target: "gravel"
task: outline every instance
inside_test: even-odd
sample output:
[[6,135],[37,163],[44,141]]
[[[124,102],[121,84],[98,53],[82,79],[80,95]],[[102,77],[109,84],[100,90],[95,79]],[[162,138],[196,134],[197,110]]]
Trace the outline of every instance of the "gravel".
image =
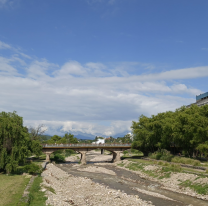
[[64,206],[72,205],[75,206],[108,206],[149,206],[153,204],[150,202],[144,201],[137,196],[133,195],[129,195],[119,190],[110,189],[102,184],[95,183],[88,178],[79,177],[75,177],[65,172],[52,164],[48,164],[47,169],[42,173],[43,181],[42,185],[49,187],[51,187],[55,190],[55,194],[47,190],[45,194],[48,198],[45,205]]
[[[165,189],[179,193],[184,194],[195,197],[200,199],[207,200],[208,200],[208,195],[202,195],[197,193],[192,189],[191,189],[188,187],[182,187],[180,184],[185,181],[188,180],[189,180],[193,183],[206,184],[208,184],[208,178],[206,177],[199,177],[198,175],[186,173],[175,172],[171,172],[170,177],[161,179],[154,178],[138,170],[136,171],[129,170],[128,168],[124,168],[129,164],[130,164],[130,161],[126,160],[124,160],[122,161],[116,162],[117,167],[130,171],[139,175],[139,176],[148,180],[154,181],[159,183],[162,185],[161,188]],[[160,173],[162,167],[157,165],[149,165],[144,167],[145,170],[154,170],[156,174],[157,173]],[[120,163],[124,164],[124,167],[119,166]]]

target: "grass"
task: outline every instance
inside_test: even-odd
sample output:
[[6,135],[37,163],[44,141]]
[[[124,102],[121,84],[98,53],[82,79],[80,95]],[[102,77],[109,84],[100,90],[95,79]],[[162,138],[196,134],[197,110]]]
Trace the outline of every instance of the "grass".
[[7,175],[1,174],[0,177],[0,206],[13,206],[17,205],[18,202],[22,196],[25,189],[30,179],[29,178],[25,178],[25,176],[19,175]]
[[[130,159],[131,162],[133,162],[129,164],[125,167],[131,170],[137,171],[138,170],[146,174],[155,178],[161,179],[166,178],[170,178],[171,172],[181,172],[182,170],[180,165],[174,164],[170,164],[166,162],[158,161],[160,162],[151,161],[140,159]],[[161,168],[157,170],[146,170],[143,168],[147,165],[154,165],[157,164],[161,166]],[[122,163],[119,164],[119,166],[123,167],[125,165]]]
[[195,160],[190,158],[180,157],[176,157],[176,156],[172,158],[171,161],[172,162],[176,163],[187,164],[195,166],[200,166],[201,162],[199,160]]
[[29,192],[29,206],[45,206],[45,202],[47,199],[47,197],[43,196],[46,194],[43,192],[39,190],[41,189],[40,185],[42,182],[42,177],[39,177],[39,176],[35,178],[33,183],[30,189],[29,190],[30,194]]
[[53,193],[56,194],[54,189],[52,187],[44,186],[43,185],[44,188]]
[[179,185],[186,187],[188,187],[192,189],[198,193],[198,194],[207,195],[208,193],[208,184],[205,184],[193,183],[189,180],[183,182]]
[[148,175],[154,177],[158,177],[157,173],[154,171],[148,170],[144,170],[144,168],[145,164],[141,163],[137,164],[139,163],[131,163],[127,165],[126,168],[129,168],[127,169],[135,171],[139,170]]

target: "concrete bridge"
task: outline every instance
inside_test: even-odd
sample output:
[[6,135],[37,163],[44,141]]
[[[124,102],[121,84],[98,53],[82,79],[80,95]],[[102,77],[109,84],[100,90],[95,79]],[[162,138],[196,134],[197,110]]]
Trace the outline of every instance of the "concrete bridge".
[[101,154],[103,154],[103,151],[104,149],[113,153],[113,157],[112,162],[115,162],[120,160],[120,153],[126,150],[131,148],[131,144],[46,144],[41,146],[43,146],[42,152],[43,151],[46,155],[46,161],[50,162],[50,155],[54,152],[58,150],[67,149],[71,149],[81,154],[81,164],[86,164],[86,153],[91,150],[97,149],[101,149]]

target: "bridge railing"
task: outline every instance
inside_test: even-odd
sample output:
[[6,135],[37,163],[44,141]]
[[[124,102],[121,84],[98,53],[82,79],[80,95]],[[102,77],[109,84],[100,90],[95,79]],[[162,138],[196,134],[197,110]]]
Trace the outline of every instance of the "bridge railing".
[[127,144],[118,144],[114,143],[116,144],[42,144],[43,149],[44,148],[51,147],[66,147],[70,148],[77,147],[120,147],[129,146],[130,148],[131,144],[125,143]]

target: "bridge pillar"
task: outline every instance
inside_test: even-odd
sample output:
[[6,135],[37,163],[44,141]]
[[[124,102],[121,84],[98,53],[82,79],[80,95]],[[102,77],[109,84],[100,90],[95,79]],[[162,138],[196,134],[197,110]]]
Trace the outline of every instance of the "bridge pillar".
[[46,162],[50,162],[50,155],[53,153],[51,152],[45,152],[46,156]]
[[113,162],[121,161],[120,160],[120,152],[122,151],[112,151],[113,155],[112,163]]
[[104,154],[104,149],[101,149],[101,154]]
[[79,151],[79,152],[81,155],[81,164],[86,164],[86,151]]

